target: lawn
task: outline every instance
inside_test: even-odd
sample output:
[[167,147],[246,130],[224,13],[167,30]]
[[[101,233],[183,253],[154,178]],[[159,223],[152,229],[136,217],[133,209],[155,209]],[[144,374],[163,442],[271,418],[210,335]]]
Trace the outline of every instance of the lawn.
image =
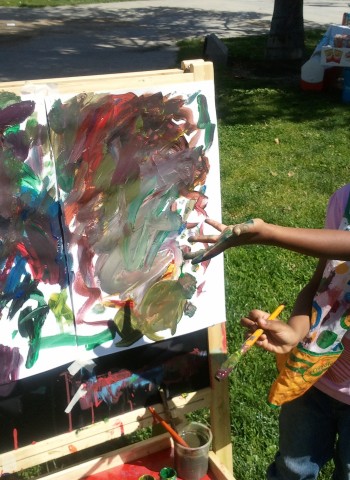
[[[349,137],[350,107],[341,101],[341,90],[335,85],[323,92],[302,91],[300,87],[300,65],[264,65],[263,54],[266,36],[225,39],[232,59],[228,68],[216,69],[217,108],[219,131],[223,219],[226,224],[237,223],[257,216],[269,222],[290,226],[322,228],[328,199],[332,192],[349,181]],[[227,328],[230,353],[238,348],[245,336],[239,323],[241,317],[254,308],[270,311],[283,301],[287,301],[287,307],[280,318],[287,319],[297,294],[311,276],[317,260],[272,247],[250,246],[225,252],[225,269]],[[266,468],[277,450],[278,434],[278,411],[268,406],[266,400],[270,385],[276,375],[274,356],[255,347],[242,361],[230,377],[230,396],[234,461],[234,473],[238,480],[261,480],[265,477]],[[193,58],[201,55],[202,47],[200,40],[181,42],[180,59]],[[308,31],[307,38],[308,56],[321,36],[323,31]],[[326,480],[331,477],[328,465],[319,478]]]

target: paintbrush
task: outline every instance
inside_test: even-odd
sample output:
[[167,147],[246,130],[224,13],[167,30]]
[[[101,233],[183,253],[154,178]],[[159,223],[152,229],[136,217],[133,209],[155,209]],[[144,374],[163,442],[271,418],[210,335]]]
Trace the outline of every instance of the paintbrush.
[[[221,380],[227,377],[236,366],[241,358],[256,342],[264,332],[264,329],[259,328],[246,339],[239,350],[235,352],[230,356],[226,360],[217,371],[215,377],[217,380]],[[285,303],[282,303],[271,313],[267,320],[275,320],[285,307]]]
[[148,409],[153,416],[168,432],[172,437],[174,441],[175,441],[183,446],[187,448],[191,448],[188,444],[173,428],[164,420],[160,416],[153,407],[148,407]]

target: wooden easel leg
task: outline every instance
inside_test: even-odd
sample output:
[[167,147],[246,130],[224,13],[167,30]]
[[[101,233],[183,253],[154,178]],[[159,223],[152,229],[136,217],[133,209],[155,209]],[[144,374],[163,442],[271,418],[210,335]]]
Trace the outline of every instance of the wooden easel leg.
[[227,351],[226,340],[226,331],[225,324],[221,323],[213,326],[208,329],[209,366],[211,387],[212,392],[211,397],[211,405],[210,409],[211,421],[211,426],[213,434],[213,450],[217,456],[231,473],[233,469],[231,435],[231,428],[228,383],[228,378],[221,381],[215,380],[215,373],[225,359]]

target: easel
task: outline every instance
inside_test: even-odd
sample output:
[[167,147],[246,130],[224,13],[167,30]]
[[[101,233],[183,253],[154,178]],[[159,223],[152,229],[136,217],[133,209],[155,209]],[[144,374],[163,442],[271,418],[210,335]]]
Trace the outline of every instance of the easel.
[[[215,373],[226,354],[226,337],[225,324],[221,323],[208,328],[208,346],[210,387],[182,396],[173,397],[168,403],[168,413],[161,403],[154,405],[158,413],[166,418],[166,412],[173,416],[181,417],[190,412],[204,408],[210,408],[210,423],[213,435],[212,451],[210,453],[210,478],[218,480],[234,480],[232,473],[232,453],[229,409],[228,386],[227,380],[220,382],[215,380]],[[2,472],[15,472],[56,459],[130,433],[153,424],[153,418],[146,408],[140,409],[66,433],[0,455],[0,464]],[[104,88],[104,89],[131,88],[145,88],[149,86],[213,80],[213,63],[198,60],[183,62],[181,69],[176,69],[127,74],[36,80],[30,84],[38,89],[52,82],[59,93],[66,93],[83,86],[84,90]],[[86,462],[42,478],[53,480],[73,480],[106,471],[129,461],[169,449],[173,443],[168,434],[162,434],[109,453]],[[25,85],[23,81],[0,84],[0,89],[20,94]],[[117,424],[123,427],[118,429]]]

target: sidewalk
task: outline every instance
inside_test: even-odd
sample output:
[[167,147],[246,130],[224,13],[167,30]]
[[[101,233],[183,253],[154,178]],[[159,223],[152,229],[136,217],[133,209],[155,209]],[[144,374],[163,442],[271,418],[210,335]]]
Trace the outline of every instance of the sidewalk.
[[[273,12],[274,0],[194,0],[190,2],[183,0],[176,0],[175,6],[163,0],[143,0],[141,1],[87,5],[75,7],[50,7],[33,9],[0,7],[0,81],[5,81],[115,73],[172,68],[176,66],[177,47],[176,42],[185,38],[203,38],[210,33],[214,33],[221,38],[268,32]],[[340,1],[315,3],[308,0],[304,0],[304,14],[305,26],[316,26],[327,27],[329,23],[340,23],[343,12],[347,10],[347,2]]]

